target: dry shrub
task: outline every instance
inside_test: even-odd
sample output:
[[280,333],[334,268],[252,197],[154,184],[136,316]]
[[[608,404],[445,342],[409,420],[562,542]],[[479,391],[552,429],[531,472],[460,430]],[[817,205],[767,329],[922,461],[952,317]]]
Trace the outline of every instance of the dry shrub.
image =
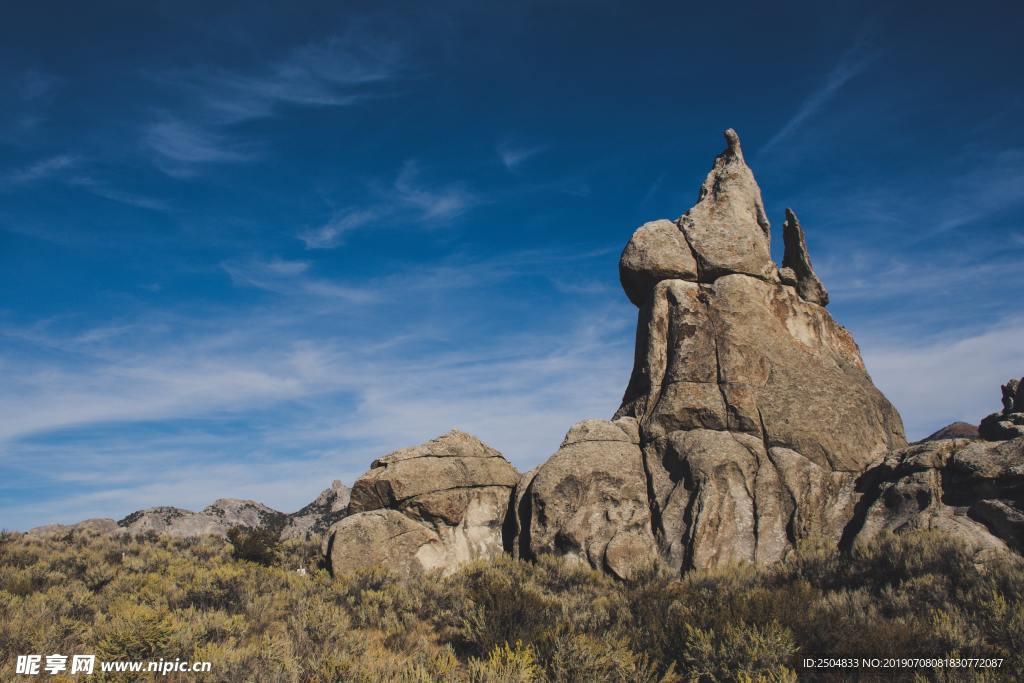
[[[183,659],[212,661],[213,671],[203,680],[333,683],[337,681],[791,681],[802,657],[815,655],[1004,657],[1001,671],[927,671],[928,681],[1003,680],[1024,672],[1024,570],[1018,558],[1001,555],[980,566],[966,548],[933,532],[884,537],[845,556],[816,541],[802,545],[785,564],[764,571],[741,565],[676,577],[651,569],[625,584],[576,564],[548,556],[532,563],[504,557],[473,563],[448,576],[401,577],[379,568],[336,578],[316,568],[316,543],[286,542],[269,566],[237,557],[236,549],[224,540],[113,536],[77,532],[46,538],[0,534],[0,668],[12,673],[17,654],[90,653],[113,659]],[[190,681],[192,675],[146,676],[132,680]]]

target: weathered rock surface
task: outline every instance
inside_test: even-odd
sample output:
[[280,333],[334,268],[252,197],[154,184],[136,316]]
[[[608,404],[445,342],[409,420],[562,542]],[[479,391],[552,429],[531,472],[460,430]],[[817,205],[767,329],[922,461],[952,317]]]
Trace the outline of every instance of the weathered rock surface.
[[624,579],[631,577],[637,571],[656,563],[657,547],[653,536],[646,480],[636,421],[630,417],[613,421],[589,420],[576,424],[570,429],[558,451],[533,475],[516,501],[521,527],[519,550],[522,557],[532,558],[544,552],[571,558]]
[[[512,544],[510,508],[512,493],[519,480],[519,473],[502,455],[469,434],[453,431],[422,445],[397,451],[373,462],[370,469],[353,485],[347,517],[332,527],[325,543],[329,565],[335,573],[349,571],[371,561],[353,554],[350,538],[374,538],[394,548],[378,548],[380,557],[405,556],[410,542],[418,545],[414,560],[402,561],[394,566],[407,571],[424,571],[440,568],[450,571],[464,562],[501,553]],[[413,526],[399,521],[391,512],[403,515]]]
[[1024,437],[1024,379],[1018,380],[1012,379],[1005,384],[1001,386],[1003,408],[1001,412],[992,414],[984,418],[979,425],[979,433],[982,438],[993,441]]
[[[794,284],[800,297],[806,301],[823,306],[827,305],[829,301],[828,292],[814,271],[810,259],[804,232],[795,213],[787,207],[786,212],[786,219],[783,226],[784,246],[783,269],[792,271],[792,277],[784,276],[783,281],[788,284]],[[788,280],[795,280],[795,282],[786,282]]]
[[981,550],[1010,548],[1024,553],[1024,438],[998,442],[960,439],[949,439],[925,442],[890,453],[882,464],[863,475],[861,485],[866,493],[847,533],[847,543],[858,544],[867,542],[884,531],[899,533],[916,529],[938,530],[961,539]]
[[731,129],[724,132],[728,148],[716,157],[713,168],[702,185],[697,203],[677,220],[697,260],[700,281],[711,281],[721,275],[729,273],[743,273],[759,278],[777,280],[777,268],[770,255],[770,226],[764,208],[759,187],[744,159],[738,135]]
[[315,500],[295,513],[288,515],[288,520],[280,536],[281,540],[321,538],[331,526],[346,516],[350,498],[351,489],[338,480],[334,480],[328,489],[324,490]]
[[[647,224],[634,234],[620,261],[620,276],[628,297],[639,307],[635,367],[614,422],[587,422],[587,431],[607,435],[626,418],[635,420],[639,439],[570,439],[536,473],[517,497],[522,555],[548,552],[573,556],[622,576],[646,562],[661,561],[676,571],[744,561],[762,564],[778,561],[803,538],[822,535],[838,544],[860,497],[856,478],[892,450],[906,446],[900,415],[871,382],[852,336],[826,313],[827,293],[811,266],[805,236],[795,214],[788,212],[785,230],[787,259],[781,272],[771,260],[769,230],[759,189],[744,159],[737,135],[726,130],[727,149],[717,157],[696,204],[676,222],[697,265],[696,274],[689,268],[685,250],[664,221]],[[612,538],[630,538],[630,564],[620,572],[611,565]]]
[[620,281],[627,295],[635,305],[641,306],[649,300],[655,285],[661,280],[672,279],[697,280],[697,266],[695,258],[678,224],[663,219],[644,224],[634,232],[620,258]]
[[398,573],[411,574],[445,566],[446,556],[444,545],[439,536],[428,526],[417,522],[398,511],[389,509],[378,509],[352,515],[335,524],[323,541],[322,551],[333,574],[339,576],[361,569],[376,566],[382,566]]

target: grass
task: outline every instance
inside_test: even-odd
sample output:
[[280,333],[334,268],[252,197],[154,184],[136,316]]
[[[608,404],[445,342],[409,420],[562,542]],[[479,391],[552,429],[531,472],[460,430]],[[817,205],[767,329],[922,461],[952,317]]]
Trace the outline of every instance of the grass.
[[[213,673],[154,675],[152,680],[289,682],[382,681],[793,681],[826,676],[798,669],[802,657],[820,655],[871,657],[1002,657],[1005,663],[999,671],[918,670],[918,680],[1007,680],[1024,671],[1024,568],[1009,556],[979,567],[964,546],[930,533],[887,537],[849,557],[807,544],[788,562],[768,571],[742,566],[675,577],[652,571],[627,584],[552,557],[529,563],[504,557],[465,566],[453,575],[404,579],[380,569],[334,578],[318,566],[315,544],[287,542],[268,555],[215,538],[116,537],[77,532],[52,538],[0,534],[0,679],[13,680],[17,654],[95,653],[102,659],[184,659],[212,661]],[[145,676],[96,676],[89,680],[150,680]],[[833,680],[851,680],[858,672],[832,672]],[[45,675],[49,681],[85,679]]]

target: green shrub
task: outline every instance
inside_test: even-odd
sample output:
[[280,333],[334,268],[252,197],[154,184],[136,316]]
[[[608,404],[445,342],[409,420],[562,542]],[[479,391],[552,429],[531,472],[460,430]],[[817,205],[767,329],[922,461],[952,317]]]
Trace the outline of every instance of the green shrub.
[[237,526],[230,529],[226,535],[233,548],[232,555],[235,559],[245,560],[266,566],[274,564],[279,558],[279,544],[278,534],[271,529],[263,528],[249,528]]

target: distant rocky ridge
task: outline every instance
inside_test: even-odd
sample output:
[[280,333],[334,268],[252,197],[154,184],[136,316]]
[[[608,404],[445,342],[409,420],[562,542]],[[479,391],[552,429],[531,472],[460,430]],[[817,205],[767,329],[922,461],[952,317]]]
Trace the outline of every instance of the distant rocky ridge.
[[740,563],[767,565],[785,559],[805,539],[825,540],[838,550],[851,550],[885,533],[929,528],[965,540],[979,552],[1024,552],[1024,378],[1002,385],[1003,410],[974,425],[956,422],[909,446],[897,411],[872,383],[852,335],[828,314],[829,293],[811,265],[805,230],[790,208],[783,224],[784,255],[781,267],[771,260],[769,224],[760,193],[735,132],[727,130],[725,150],[717,156],[693,206],[676,220],[654,220],[638,227],[620,255],[621,286],[638,310],[634,366],[619,408],[611,420],[588,419],[571,426],[557,451],[539,466],[521,475],[498,451],[457,429],[423,444],[382,456],[349,489],[338,482],[302,510],[288,516],[251,501],[221,500],[198,513],[172,508],[151,508],[120,520],[89,520],[78,525],[103,532],[114,531],[225,535],[231,525],[272,528],[284,538],[321,538],[324,562],[337,575],[380,564],[402,573],[449,572],[467,561],[506,553],[528,560],[554,554],[624,579],[655,565],[676,573]]
[[916,443],[949,439],[958,438],[975,439],[980,438],[978,426],[961,421],[957,421],[943,427]]
[[49,535],[78,530],[90,530],[103,533],[125,533],[140,534],[149,532],[181,537],[210,535],[226,537],[229,529],[236,526],[248,528],[264,528],[279,532],[281,539],[319,538],[333,524],[345,516],[349,500],[350,489],[336,480],[311,503],[295,513],[285,514],[255,501],[234,499],[219,499],[199,512],[174,507],[162,506],[136,511],[117,521],[110,519],[92,519],[70,525],[53,524],[34,528],[27,533],[35,535]]

